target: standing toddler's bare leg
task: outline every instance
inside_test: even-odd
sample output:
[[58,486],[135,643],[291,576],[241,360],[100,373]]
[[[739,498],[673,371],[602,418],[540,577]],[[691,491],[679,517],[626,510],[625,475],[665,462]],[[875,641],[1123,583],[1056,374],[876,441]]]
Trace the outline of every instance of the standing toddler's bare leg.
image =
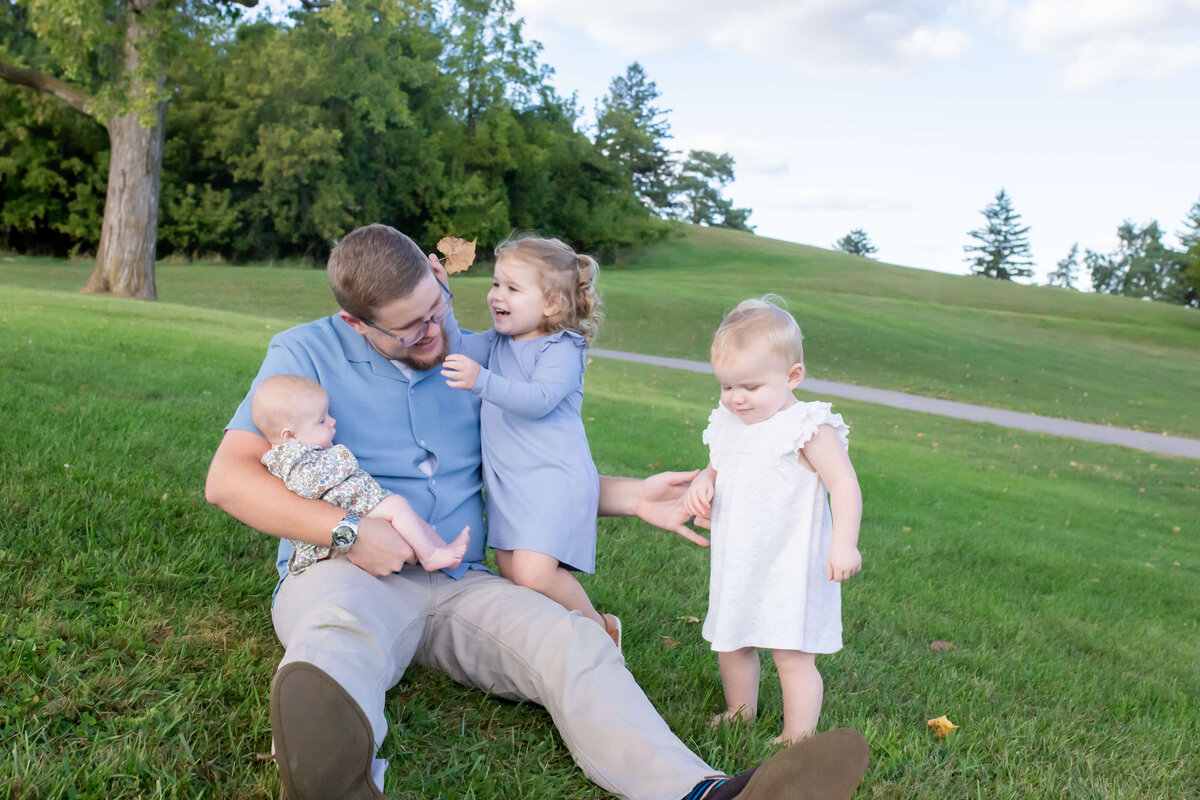
[[718,652],[720,671],[727,708],[725,712],[714,717],[711,722],[715,726],[726,720],[751,720],[756,718],[760,675],[759,659],[757,649],[753,647],[746,647],[732,651]]
[[784,709],[784,729],[781,735],[775,739],[776,744],[786,741],[795,742],[814,733],[820,714],[823,698],[823,680],[815,665],[815,654],[792,650],[773,650],[773,656],[780,677]]
[[562,567],[556,558],[537,552],[524,550],[496,550],[498,566],[502,575],[517,584],[534,590],[554,600],[569,610],[578,611],[607,630],[607,626],[603,616],[595,609],[582,586],[571,572]]
[[415,553],[422,567],[428,571],[458,567],[469,544],[469,527],[465,528],[452,543],[447,544],[427,522],[420,518],[401,495],[390,494],[368,512],[367,516],[387,519]]

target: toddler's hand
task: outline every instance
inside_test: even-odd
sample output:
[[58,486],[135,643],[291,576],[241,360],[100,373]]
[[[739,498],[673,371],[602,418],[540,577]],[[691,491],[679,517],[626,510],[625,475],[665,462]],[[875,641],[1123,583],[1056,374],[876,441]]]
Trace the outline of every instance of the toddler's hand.
[[711,516],[711,502],[714,492],[713,482],[703,473],[692,482],[686,491],[683,499],[685,508],[692,516],[707,518]]
[[860,571],[862,564],[862,558],[856,546],[839,546],[835,544],[830,550],[827,567],[827,576],[831,581],[842,582]]
[[462,354],[451,354],[446,357],[441,374],[447,378],[447,386],[471,391],[476,384],[481,368],[479,364],[472,359]]

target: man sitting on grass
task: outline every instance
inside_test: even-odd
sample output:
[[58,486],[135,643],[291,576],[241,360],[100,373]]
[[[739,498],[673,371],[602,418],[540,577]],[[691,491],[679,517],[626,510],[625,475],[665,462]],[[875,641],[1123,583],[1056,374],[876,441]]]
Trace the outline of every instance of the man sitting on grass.
[[[207,499],[251,527],[280,538],[280,578],[272,609],[273,624],[285,651],[270,690],[270,714],[276,757],[285,795],[292,800],[382,797],[384,761],[373,758],[385,735],[384,696],[413,662],[442,671],[455,680],[505,698],[534,701],[548,710],[573,757],[592,781],[619,796],[652,800],[751,798],[849,798],[865,773],[868,755],[863,736],[851,730],[832,731],[791,746],[756,768],[733,778],[719,775],[675,738],[627,670],[619,651],[600,627],[543,596],[490,573],[482,564],[485,552],[478,397],[448,387],[437,369],[457,337],[446,273],[434,257],[426,258],[412,240],[388,226],[372,225],[352,231],[333,249],[327,269],[340,312],[276,335],[247,397],[237,409],[213,458],[206,486]],[[385,519],[358,518],[335,505],[294,495],[260,463],[269,445],[251,421],[251,398],[259,382],[278,374],[300,375],[320,383],[330,395],[329,412],[339,420],[337,437],[382,486],[406,498],[415,511],[442,535],[471,526],[471,544],[459,568],[432,573],[410,568],[414,553]],[[636,516],[701,542],[684,524],[688,516],[679,500],[692,474],[665,473],[644,479],[601,478],[599,514]],[[289,538],[333,549],[334,556],[288,576]]]

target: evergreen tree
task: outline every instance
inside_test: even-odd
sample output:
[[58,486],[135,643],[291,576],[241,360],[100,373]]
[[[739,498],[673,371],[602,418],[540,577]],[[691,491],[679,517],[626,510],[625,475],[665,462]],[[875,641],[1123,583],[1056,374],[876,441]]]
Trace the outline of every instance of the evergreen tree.
[[1029,226],[1020,226],[1020,215],[1015,212],[1010,199],[1002,188],[993,202],[982,211],[986,221],[985,226],[967,233],[978,243],[964,245],[964,251],[972,255],[964,260],[971,265],[972,274],[1003,280],[1011,280],[1015,277],[1029,277],[1032,273],[1031,251],[1028,238]]
[[1185,288],[1183,300],[1184,305],[1196,306],[1200,304],[1200,199],[1191,208],[1185,222],[1186,229],[1178,235],[1184,250],[1184,260],[1186,265],[1182,278]]
[[1078,258],[1078,243],[1074,243],[1066,257],[1058,262],[1056,270],[1048,275],[1048,285],[1057,286],[1068,289],[1076,289],[1077,272],[1079,267]]
[[686,160],[680,164],[674,190],[678,200],[679,218],[693,224],[753,231],[747,222],[751,209],[734,208],[731,200],[724,197],[723,190],[734,178],[734,158],[728,154],[719,154],[703,150],[690,150]]
[[597,130],[595,142],[603,155],[613,161],[630,175],[635,193],[652,212],[664,218],[674,214],[672,154],[665,143],[671,136],[666,116],[669,110],[663,110],[654,105],[660,94],[654,82],[649,79],[641,65],[635,61],[627,67],[625,74],[612,79],[608,93],[597,112]]
[[856,228],[834,244],[834,249],[852,255],[870,258],[878,251],[877,247],[872,243],[867,233],[862,228]]

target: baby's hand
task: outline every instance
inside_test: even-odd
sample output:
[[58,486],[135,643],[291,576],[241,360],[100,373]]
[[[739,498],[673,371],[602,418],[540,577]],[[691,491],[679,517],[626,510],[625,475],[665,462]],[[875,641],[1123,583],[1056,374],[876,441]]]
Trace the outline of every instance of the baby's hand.
[[835,544],[830,549],[827,567],[827,576],[831,581],[842,582],[860,571],[862,564],[862,558],[856,546],[839,546]]
[[714,484],[707,472],[703,472],[691,483],[685,492],[683,500],[685,509],[693,516],[707,518],[711,516],[711,503],[714,493]]
[[472,359],[462,354],[451,354],[446,357],[441,374],[447,378],[447,385],[453,388],[472,390],[476,383],[482,367]]

